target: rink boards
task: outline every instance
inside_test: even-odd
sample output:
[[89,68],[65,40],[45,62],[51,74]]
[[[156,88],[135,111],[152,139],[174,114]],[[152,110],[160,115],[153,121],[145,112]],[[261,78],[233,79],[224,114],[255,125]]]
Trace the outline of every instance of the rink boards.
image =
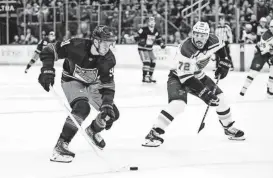
[[[33,55],[36,45],[10,45],[6,46],[0,46],[0,65],[26,65],[29,61]],[[117,67],[126,67],[141,68],[142,65],[137,48],[137,45],[116,45],[112,50],[115,54],[117,61]],[[235,71],[248,71],[254,54],[255,45],[249,44],[242,45],[238,44],[231,44],[230,47],[231,55],[234,63]],[[166,69],[170,68],[170,64],[171,64],[176,52],[177,48],[174,46],[168,46],[164,49],[162,49],[158,46],[154,46],[154,51],[157,58],[157,68]],[[214,62],[210,62],[206,69],[211,69],[215,66]],[[268,66],[266,65],[262,71],[268,71]],[[56,64],[61,64],[61,61]]]

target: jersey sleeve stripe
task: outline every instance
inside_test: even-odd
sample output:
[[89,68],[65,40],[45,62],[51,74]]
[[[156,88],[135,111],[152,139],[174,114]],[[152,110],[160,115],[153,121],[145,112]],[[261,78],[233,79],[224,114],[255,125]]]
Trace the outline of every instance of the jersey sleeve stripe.
[[192,74],[185,74],[183,75],[178,77],[180,80],[191,76],[195,76]]

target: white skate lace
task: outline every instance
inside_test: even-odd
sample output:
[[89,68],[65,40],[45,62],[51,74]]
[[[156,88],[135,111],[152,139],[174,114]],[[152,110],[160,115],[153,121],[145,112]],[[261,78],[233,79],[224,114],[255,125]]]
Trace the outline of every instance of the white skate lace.
[[67,142],[63,142],[63,147],[67,150],[69,150],[68,145],[68,143]]
[[153,131],[153,135],[157,137],[161,136],[160,135],[159,133],[154,130]]
[[97,141],[100,142],[103,140],[99,133],[96,133],[94,136]]
[[234,134],[235,134],[240,130],[236,129],[238,128],[232,127],[228,129],[228,131]]

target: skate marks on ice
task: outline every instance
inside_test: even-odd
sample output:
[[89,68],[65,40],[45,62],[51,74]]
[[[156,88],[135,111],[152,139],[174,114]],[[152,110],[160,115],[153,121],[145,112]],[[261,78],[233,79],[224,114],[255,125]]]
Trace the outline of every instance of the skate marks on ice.
[[[52,178],[72,178],[79,177],[83,178],[92,177],[112,177],[141,176],[145,177],[149,175],[152,175],[156,177],[163,177],[166,173],[171,174],[175,171],[176,172],[187,177],[201,176],[205,178],[211,178],[211,176],[226,177],[244,177],[253,178],[259,175],[266,178],[273,176],[273,172],[270,172],[273,162],[272,156],[266,155],[273,147],[265,148],[261,148],[266,145],[258,146],[253,142],[234,142],[217,138],[208,138],[206,141],[187,137],[178,137],[176,138],[168,138],[168,143],[162,147],[156,148],[144,148],[139,146],[134,143],[130,144],[130,140],[119,140],[119,143],[128,143],[125,145],[117,144],[105,152],[104,156],[119,163],[127,163],[139,167],[139,170],[134,172],[127,171],[118,172],[114,172],[105,167],[105,164],[97,159],[92,152],[84,150],[78,153],[73,163],[64,166],[63,164],[55,163],[53,164],[57,172],[51,174]],[[257,151],[265,152],[257,155]],[[204,175],[200,174],[201,171]]]
[[[4,109],[0,111],[0,115],[13,114],[22,114],[41,113],[48,113],[65,112],[63,111],[65,110],[60,107],[54,107],[57,109],[48,109],[44,110],[38,109],[29,108],[26,110],[22,110],[22,108],[21,108],[17,111],[10,111],[4,110]],[[269,99],[265,97],[264,99],[242,99],[234,100],[230,102],[231,106],[235,105],[248,104],[269,104],[273,103],[273,99]],[[143,105],[138,103],[138,104],[130,106],[121,104],[119,104],[119,108],[124,109],[132,109],[151,108],[163,108],[168,105],[163,103],[161,104],[155,104],[157,103],[146,105],[148,104]],[[38,100],[36,101],[43,100],[52,101],[56,102],[56,98],[52,97],[48,96],[50,97],[43,97],[45,98],[39,97],[32,97],[29,102],[31,102],[34,100]],[[10,101],[14,100],[18,102],[17,103],[21,101],[26,102],[26,99],[22,98],[15,97],[11,97],[14,99],[10,99],[9,97],[3,98],[0,97],[0,100],[3,101],[5,100]],[[189,103],[187,107],[202,106],[205,104],[201,102],[197,102],[195,103]],[[144,98],[139,96],[137,99],[141,99],[141,101],[145,101],[147,98],[145,99]],[[123,103],[126,101],[122,102],[116,102],[119,103]],[[152,99],[150,98],[148,98],[148,99]]]

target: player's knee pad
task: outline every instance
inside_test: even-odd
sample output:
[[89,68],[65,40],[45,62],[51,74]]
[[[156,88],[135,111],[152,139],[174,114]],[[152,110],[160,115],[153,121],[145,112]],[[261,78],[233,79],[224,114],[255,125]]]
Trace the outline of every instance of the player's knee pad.
[[72,114],[73,114],[79,117],[84,120],[89,114],[91,109],[87,99],[80,99],[76,101],[75,101],[71,107],[72,107]]

